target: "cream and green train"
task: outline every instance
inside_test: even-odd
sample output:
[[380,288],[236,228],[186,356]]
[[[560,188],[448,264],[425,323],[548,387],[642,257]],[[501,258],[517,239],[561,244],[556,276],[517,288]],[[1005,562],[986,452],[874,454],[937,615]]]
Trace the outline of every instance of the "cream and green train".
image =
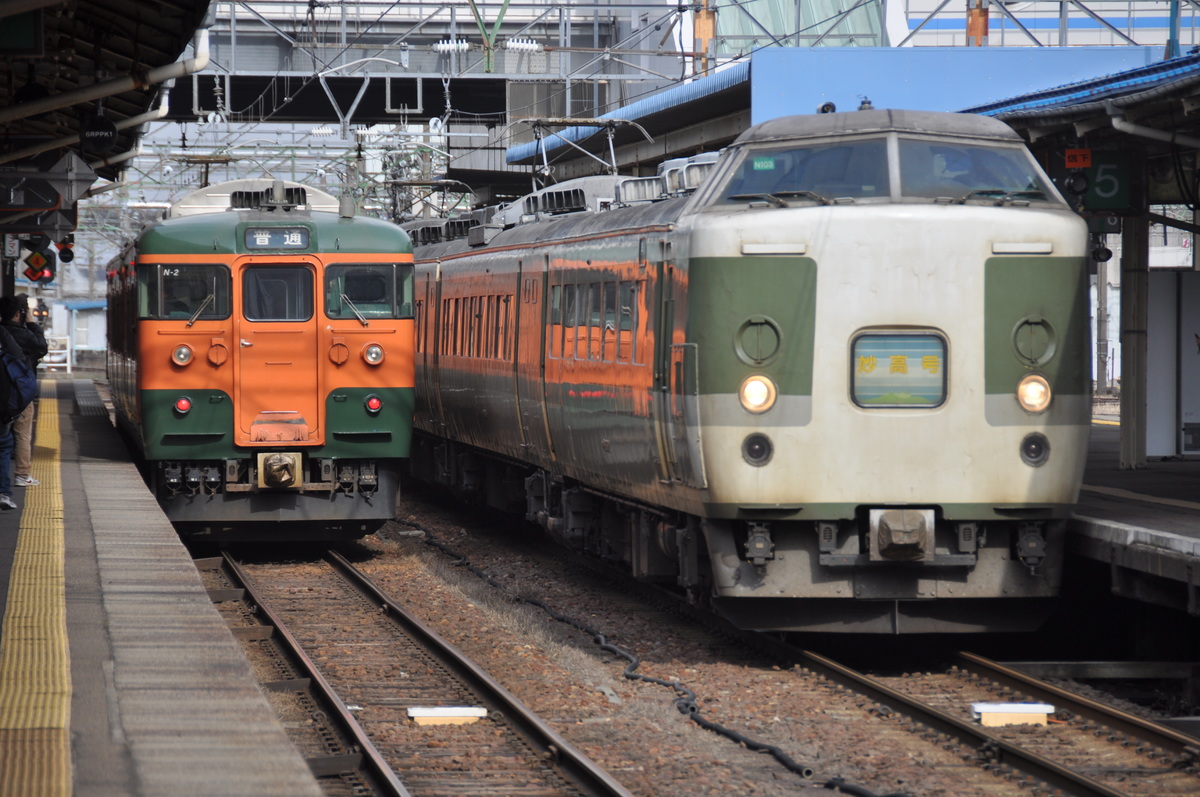
[[971,115],[885,110],[781,118],[752,127],[718,157],[669,164],[654,178],[594,177],[546,188],[505,209],[411,228],[416,245],[417,395],[413,457],[416,472],[495,505],[518,508],[568,546],[623,564],[641,579],[678,585],[744,628],[877,633],[1033,630],[1053,608],[1061,578],[1065,529],[1082,479],[1091,416],[1086,226],[1069,208],[1014,132],[999,121]]

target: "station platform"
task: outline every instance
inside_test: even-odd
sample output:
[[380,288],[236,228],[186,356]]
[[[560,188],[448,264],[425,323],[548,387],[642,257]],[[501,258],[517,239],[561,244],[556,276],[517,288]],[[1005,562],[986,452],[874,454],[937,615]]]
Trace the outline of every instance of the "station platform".
[[284,796],[323,794],[259,687],[249,664],[204,590],[189,556],[134,468],[92,381],[64,374],[41,380],[32,474],[41,485],[13,488],[18,509],[0,513],[0,797],[120,797],[124,795]]
[[1200,614],[1200,458],[1150,458],[1145,467],[1129,470],[1120,469],[1119,428],[1116,416],[1096,416],[1093,422],[1088,461],[1079,500],[1068,538],[1068,552],[1110,565],[1112,593],[1122,597]]

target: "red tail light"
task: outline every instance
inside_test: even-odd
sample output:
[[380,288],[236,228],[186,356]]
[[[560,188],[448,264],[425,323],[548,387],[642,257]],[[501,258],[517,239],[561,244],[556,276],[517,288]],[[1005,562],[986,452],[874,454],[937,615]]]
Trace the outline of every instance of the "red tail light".
[[181,415],[189,412],[192,407],[192,403],[189,397],[180,397],[175,401],[174,406],[175,411]]
[[364,405],[369,414],[379,414],[383,404],[381,398],[373,394],[366,397]]

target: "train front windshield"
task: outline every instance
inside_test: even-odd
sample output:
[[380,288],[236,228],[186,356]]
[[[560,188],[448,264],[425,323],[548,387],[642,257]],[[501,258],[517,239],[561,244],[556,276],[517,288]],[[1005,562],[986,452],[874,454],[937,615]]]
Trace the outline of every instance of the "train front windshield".
[[826,204],[835,200],[852,201],[950,200],[958,202],[987,201],[1062,201],[1023,145],[892,135],[858,139],[745,147],[727,173],[723,185],[715,189],[711,202],[714,207],[751,203],[778,206],[809,202]]
[[152,264],[138,266],[138,288],[139,318],[148,319],[188,320],[195,316],[198,320],[229,318],[231,305],[231,277],[229,269],[222,265],[173,265]]
[[409,264],[341,264],[327,266],[325,274],[325,305],[327,317],[337,319],[406,318],[412,316],[413,267]]

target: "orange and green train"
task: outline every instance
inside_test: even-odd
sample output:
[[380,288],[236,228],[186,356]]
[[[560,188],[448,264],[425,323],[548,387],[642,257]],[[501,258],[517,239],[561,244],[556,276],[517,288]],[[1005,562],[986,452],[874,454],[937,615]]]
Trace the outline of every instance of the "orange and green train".
[[202,188],[173,205],[165,219],[147,227],[109,269],[109,376],[119,425],[134,442],[152,488],[167,515],[183,534],[217,540],[333,539],[366,535],[394,516],[400,466],[409,453],[414,397],[411,242],[399,225],[358,215],[328,194],[283,181],[238,180]]
[[414,223],[417,325],[414,471],[497,505],[518,509],[567,546],[626,566],[637,578],[676,585],[745,628],[866,633],[981,632],[1033,629],[1053,610],[1062,575],[1065,530],[1080,489],[1091,417],[1087,230],[1010,127],[989,118],[963,114],[869,110],[775,119],[752,127],[719,156],[666,164],[655,177],[598,176],[546,187],[507,207],[447,221]]

